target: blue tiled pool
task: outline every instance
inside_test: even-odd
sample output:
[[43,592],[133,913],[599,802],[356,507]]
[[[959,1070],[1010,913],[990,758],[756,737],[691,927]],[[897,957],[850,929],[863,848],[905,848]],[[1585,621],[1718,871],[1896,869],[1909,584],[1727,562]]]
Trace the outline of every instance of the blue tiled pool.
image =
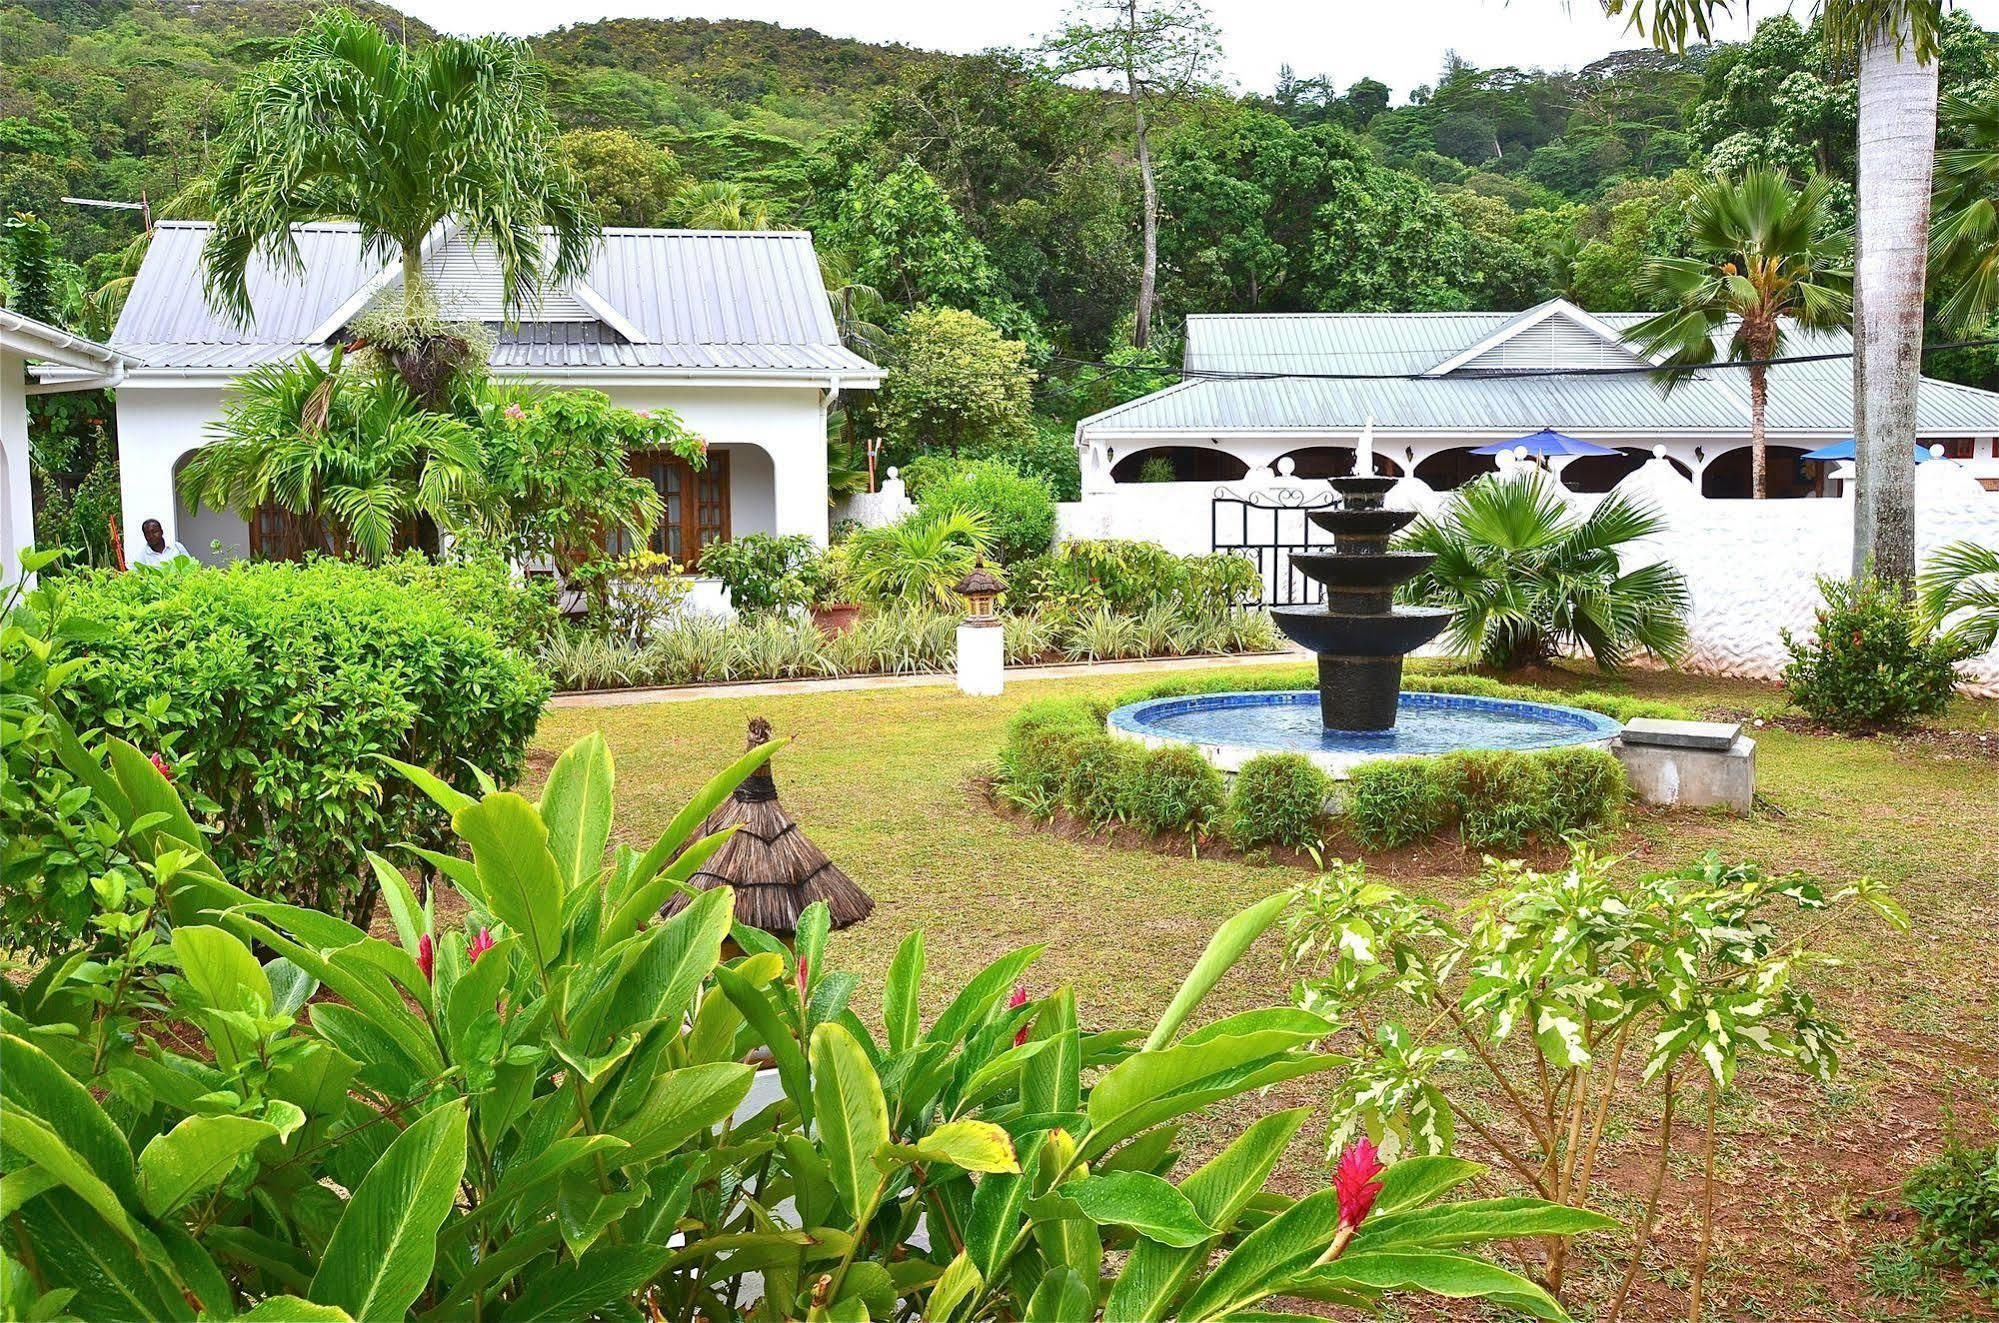
[[1159,699],[1120,707],[1109,716],[1112,731],[1149,743],[1178,742],[1195,744],[1218,765],[1230,770],[1257,752],[1302,752],[1330,770],[1343,770],[1361,761],[1384,757],[1437,754],[1466,749],[1525,750],[1575,744],[1602,744],[1620,732],[1620,723],[1600,714],[1570,707],[1468,696],[1404,691],[1400,696],[1396,727],[1380,732],[1329,731],[1323,728],[1316,690],[1209,694]]

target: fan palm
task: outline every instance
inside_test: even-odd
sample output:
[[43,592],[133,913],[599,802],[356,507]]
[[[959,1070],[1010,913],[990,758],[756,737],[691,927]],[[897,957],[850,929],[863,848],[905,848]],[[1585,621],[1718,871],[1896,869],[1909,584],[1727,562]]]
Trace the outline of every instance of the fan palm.
[[1936,552],[1919,580],[1918,606],[1925,623],[1932,628],[1946,628],[1946,638],[1962,656],[1975,656],[1992,650],[1999,642],[1999,549],[1965,539],[1948,545]]
[[183,497],[196,512],[203,506],[233,509],[247,519],[268,503],[324,526],[334,554],[377,562],[394,549],[398,532],[422,515],[445,524],[479,463],[478,433],[457,418],[425,410],[397,378],[343,373],[338,351],[325,367],[304,354],[294,362],[265,365],[244,375],[225,404],[223,418],[210,427],[211,442],[189,459],[179,479]]
[[[1849,249],[1843,237],[1829,233],[1827,205],[1831,181],[1816,177],[1799,189],[1779,172],[1757,167],[1738,180],[1712,178],[1697,188],[1687,204],[1687,232],[1693,256],[1650,258],[1637,274],[1637,289],[1663,311],[1631,327],[1625,335],[1646,353],[1663,355],[1666,364],[1681,368],[1711,363],[1721,351],[1716,340],[1727,328],[1726,357],[1748,364],[1754,498],[1767,497],[1766,428],[1769,368],[1764,365],[1783,350],[1788,325],[1826,329],[1846,325],[1851,316]],[[1678,376],[1666,377],[1668,390]]]
[[1951,291],[1936,310],[1939,322],[1957,331],[1974,334],[1990,324],[1999,310],[1999,98],[1958,94],[1943,98],[1942,113],[1963,145],[1939,153],[1935,199],[1936,221],[1931,237],[1931,267]]
[[332,8],[312,16],[278,58],[245,81],[231,108],[214,188],[214,229],[203,257],[209,297],[245,320],[252,316],[246,270],[258,254],[295,273],[303,270],[291,226],[330,218],[355,220],[368,251],[400,258],[406,311],[414,322],[424,309],[420,247],[436,226],[449,219],[492,253],[502,273],[509,312],[529,304],[545,281],[560,282],[581,275],[598,230],[583,187],[567,163],[547,104],[544,75],[524,43],[508,38],[446,39],[422,46],[403,46],[348,9]]
[[1670,661],[1685,651],[1690,597],[1683,575],[1663,561],[1623,572],[1621,548],[1658,533],[1665,524],[1656,513],[1616,492],[1579,520],[1551,484],[1526,479],[1486,477],[1463,487],[1438,515],[1419,520],[1402,539],[1403,549],[1434,553],[1436,561],[1402,591],[1408,601],[1455,611],[1446,639],[1456,652],[1502,670],[1545,661],[1581,647],[1604,669],[1615,669],[1638,649]]
[[990,548],[989,523],[981,512],[954,510],[942,515],[917,512],[895,523],[856,532],[847,542],[852,586],[861,597],[883,604],[962,606],[954,587]]
[[771,230],[773,222],[767,203],[751,194],[739,182],[694,182],[683,184],[671,204],[679,223],[694,229],[737,231]]
[[[1906,447],[1916,430],[1917,385],[1920,381],[1927,246],[1935,147],[1943,0],[1815,0],[1829,39],[1856,59],[1858,106],[1858,197],[1854,364],[1858,488],[1853,559],[1854,574],[1871,573],[1906,586],[1915,576],[1914,488]],[[1683,47],[1689,36],[1711,43],[1715,10],[1728,11],[1728,0],[1600,0],[1608,14],[1628,14],[1660,47]]]

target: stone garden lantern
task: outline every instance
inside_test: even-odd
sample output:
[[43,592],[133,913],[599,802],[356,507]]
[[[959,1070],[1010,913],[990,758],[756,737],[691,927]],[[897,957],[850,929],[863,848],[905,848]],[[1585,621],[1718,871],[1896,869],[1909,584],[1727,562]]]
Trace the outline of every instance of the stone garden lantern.
[[1004,629],[996,614],[997,600],[1006,588],[1006,582],[980,560],[955,587],[955,591],[967,600],[968,618],[958,627],[956,670],[960,692],[977,696],[997,696],[1004,690]]

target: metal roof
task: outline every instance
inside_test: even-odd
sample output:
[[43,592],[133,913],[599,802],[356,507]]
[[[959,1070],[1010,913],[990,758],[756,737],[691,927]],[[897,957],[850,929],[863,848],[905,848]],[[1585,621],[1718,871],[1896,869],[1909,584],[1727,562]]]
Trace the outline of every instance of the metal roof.
[[[605,229],[577,289],[550,292],[539,301],[539,320],[497,327],[491,363],[498,370],[560,369],[782,376],[839,374],[865,384],[881,370],[841,345],[808,233],[708,231]],[[202,287],[201,255],[211,227],[206,222],[165,222],[158,226],[110,343],[151,369],[232,371],[326,349],[318,333],[388,268],[384,254],[364,251],[357,225],[319,222],[292,228],[303,271],[285,270],[260,256],[251,262],[247,282],[254,315],[244,324],[210,305]],[[439,300],[486,311],[486,262],[456,260],[448,254],[462,243],[452,235],[445,254],[425,263],[441,279],[482,283],[465,291],[440,287]],[[605,318],[581,314],[596,299]]]
[[[1545,351],[1568,356],[1576,371],[1489,369],[1486,362],[1518,362],[1483,354],[1459,370],[1432,377],[1421,376],[1516,325],[1525,328],[1550,320],[1547,305],[1521,313],[1316,314],[1192,316],[1188,319],[1185,363],[1190,372],[1302,374],[1234,379],[1193,378],[1082,420],[1079,436],[1278,431],[1354,432],[1372,421],[1378,433],[1529,432],[1546,426],[1584,437],[1599,434],[1744,431],[1750,422],[1747,373],[1722,367],[1678,378],[1670,391],[1646,371],[1605,369],[1645,366],[1634,354],[1622,363],[1601,338],[1565,334]],[[1852,363],[1843,359],[1778,365],[1769,371],[1768,429],[1773,433],[1851,433],[1853,412]],[[1918,396],[1918,432],[1938,436],[1999,434],[1999,394],[1924,378]],[[1846,331],[1794,331],[1786,338],[1783,355],[1847,354],[1852,340]],[[1620,334],[1647,314],[1594,314],[1595,321]]]

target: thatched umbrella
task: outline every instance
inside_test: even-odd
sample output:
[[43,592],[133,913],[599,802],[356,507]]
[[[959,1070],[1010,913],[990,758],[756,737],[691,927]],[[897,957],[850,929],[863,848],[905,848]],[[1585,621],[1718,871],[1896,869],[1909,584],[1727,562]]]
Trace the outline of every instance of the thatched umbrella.
[[[875,903],[805,835],[780,802],[768,761],[707,817],[701,832],[710,835],[734,826],[739,829],[689,882],[696,891],[723,884],[735,888],[735,918],[746,924],[783,937],[793,934],[801,911],[818,900],[827,904],[835,930],[860,921],[870,914]],[[748,722],[748,747],[755,748],[771,739],[771,724],[759,716]],[[687,897],[675,896],[661,911],[668,916],[684,906]]]

